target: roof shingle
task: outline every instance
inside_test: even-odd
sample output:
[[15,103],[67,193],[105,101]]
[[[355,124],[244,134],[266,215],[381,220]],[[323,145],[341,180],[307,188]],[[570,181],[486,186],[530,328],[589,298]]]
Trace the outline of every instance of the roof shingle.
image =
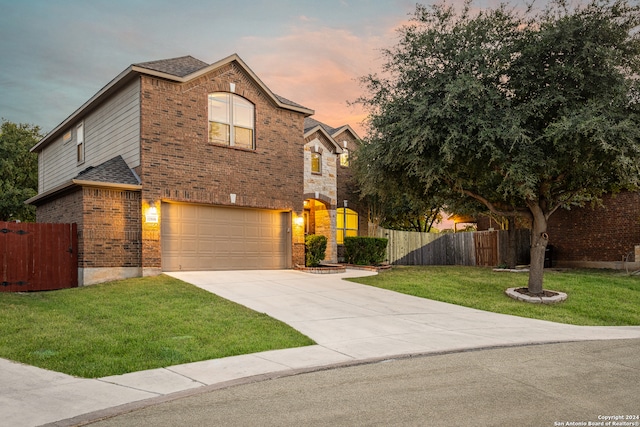
[[317,126],[321,126],[329,135],[333,135],[333,133],[338,129],[334,128],[333,128],[326,124],[314,119],[310,117],[306,117],[304,120],[304,131],[305,133]]
[[179,77],[184,77],[208,66],[208,64],[191,56],[184,56],[181,57],[159,60],[135,64],[134,65],[139,67],[172,75]]
[[79,173],[75,179],[87,181],[135,185],[139,185],[140,181],[136,174],[129,167],[123,158],[119,155],[97,166],[88,168]]

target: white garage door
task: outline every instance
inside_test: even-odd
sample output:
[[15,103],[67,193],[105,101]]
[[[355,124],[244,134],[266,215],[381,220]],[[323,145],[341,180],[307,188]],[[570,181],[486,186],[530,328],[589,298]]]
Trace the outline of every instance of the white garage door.
[[164,271],[224,270],[245,269],[274,269],[289,268],[290,261],[289,213],[277,211],[218,207],[184,204],[162,203],[161,235],[162,253],[162,267]]

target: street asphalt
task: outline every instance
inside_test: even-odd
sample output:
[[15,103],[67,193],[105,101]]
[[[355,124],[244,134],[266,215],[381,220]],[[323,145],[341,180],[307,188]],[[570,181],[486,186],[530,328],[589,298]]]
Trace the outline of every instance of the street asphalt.
[[326,370],[199,393],[191,396],[148,406],[91,424],[92,427],[305,426],[517,426],[604,425],[614,417],[625,425],[640,425],[640,340],[616,340],[534,345],[397,359],[345,368]]
[[[104,421],[113,425],[532,425],[560,425],[573,422],[620,422],[612,419],[599,420],[597,416],[634,415],[633,411],[640,412],[640,327],[581,327],[491,313],[405,295],[341,280],[373,273],[353,270],[340,274],[315,275],[291,270],[272,271],[196,272],[170,273],[173,276],[285,322],[314,340],[317,345],[218,359],[96,379],[82,379],[0,359],[0,424],[14,427],[48,425],[62,426],[81,425],[121,414],[153,419],[154,407],[159,412],[154,424],[119,424],[119,417]],[[164,409],[183,404],[188,406],[167,412],[191,414],[192,420],[176,419],[175,424]],[[193,404],[200,412],[206,399],[212,399],[215,417],[202,409],[204,419],[189,409]],[[234,397],[234,393],[251,393],[253,389],[258,393],[244,399]],[[379,402],[362,410],[361,401]],[[298,412],[285,405],[300,401]],[[325,396],[313,410],[314,396]],[[274,412],[267,411],[262,401],[274,406]],[[333,400],[341,393],[345,393],[345,400]],[[359,418],[371,412],[376,418]],[[531,416],[545,414],[544,419]]]

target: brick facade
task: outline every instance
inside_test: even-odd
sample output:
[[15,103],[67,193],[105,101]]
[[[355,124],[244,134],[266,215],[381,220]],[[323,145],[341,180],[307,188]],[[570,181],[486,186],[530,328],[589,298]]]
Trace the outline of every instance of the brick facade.
[[[313,138],[306,138],[304,121],[313,111],[273,94],[235,54],[215,64],[209,65],[189,56],[134,65],[75,113],[38,144],[38,149],[43,150],[61,136],[65,128],[74,126],[77,121],[96,119],[92,113],[126,89],[135,95],[115,105],[123,109],[135,108],[134,114],[117,115],[128,118],[127,124],[139,138],[116,149],[111,145],[109,132],[105,132],[99,146],[104,153],[115,157],[98,165],[88,162],[83,171],[77,172],[78,165],[73,164],[73,179],[34,198],[39,222],[72,222],[78,224],[81,285],[121,278],[157,274],[162,271],[162,238],[161,231],[163,202],[177,202],[291,212],[291,265],[305,264],[304,225],[300,220],[305,211],[305,200],[314,200],[313,216],[315,231],[329,236],[328,260],[335,261],[337,256],[335,240],[336,210],[346,198],[350,207],[360,214],[360,232],[366,234],[367,216],[351,191],[348,168],[339,166],[337,141],[353,152],[358,147],[350,131],[339,131],[340,141],[321,137],[319,147],[323,152],[323,173],[316,175],[305,172]],[[244,149],[209,142],[209,94],[217,92],[232,93],[253,104],[255,149]],[[146,222],[146,214],[152,206],[157,210],[157,221]],[[121,151],[125,151],[140,164],[123,159]],[[120,167],[116,175],[106,164]],[[108,115],[102,121],[112,124]]]
[[[101,280],[105,273],[101,272],[95,277],[97,270],[113,270],[105,274],[107,278],[131,277],[139,275],[141,263],[141,236],[140,193],[136,191],[85,187],[81,187],[37,207],[37,223],[77,223],[78,229],[79,285],[90,284]],[[121,269],[132,271],[122,273]]]
[[[630,192],[623,192],[617,195],[604,197],[603,206],[597,207],[572,207],[571,210],[559,209],[549,217],[547,231],[552,249],[553,266],[563,267],[610,268],[640,268],[640,246],[637,251],[635,246],[640,245],[640,193]],[[486,230],[490,227],[500,230],[500,224],[486,216],[479,216],[478,221],[478,230]],[[517,228],[532,228],[525,220],[518,222]]]
[[142,219],[140,213],[140,193],[136,191],[125,191],[84,187],[83,192],[83,223],[82,230],[79,230],[79,237],[83,242],[84,249],[80,267],[89,268],[120,267],[140,267],[141,257],[141,234],[140,230]]
[[[303,154],[302,139],[304,114],[278,108],[237,64],[231,63],[186,83],[177,83],[143,75],[141,83],[141,159],[140,176],[143,184],[142,203],[155,204],[159,209],[161,200],[229,206],[286,210],[301,214],[303,209]],[[208,141],[208,94],[215,92],[230,92],[231,83],[235,84],[235,93],[255,104],[255,151],[214,144]],[[153,227],[143,226],[142,264],[145,269],[161,269],[161,244],[157,224]],[[304,262],[294,250],[294,263]],[[292,236],[292,243],[299,242],[301,236]],[[231,194],[237,195],[235,204],[231,203]]]
[[589,207],[566,210],[558,210],[550,217],[548,225],[549,243],[554,246],[555,257],[559,266],[611,267],[616,268],[622,262],[623,258],[631,254],[629,261],[640,261],[634,258],[635,246],[640,244],[640,193],[630,192],[624,192],[614,196],[606,196],[603,202],[604,206],[593,209]]
[[79,231],[83,224],[83,203],[82,190],[78,188],[74,191],[56,198],[43,205],[38,206],[36,212],[38,223],[77,223]]

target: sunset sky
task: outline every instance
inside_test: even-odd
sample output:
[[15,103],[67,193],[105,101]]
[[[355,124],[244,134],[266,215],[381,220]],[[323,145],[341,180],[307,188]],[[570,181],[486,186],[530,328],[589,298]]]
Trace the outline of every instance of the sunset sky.
[[[397,40],[396,29],[408,20],[416,2],[408,0],[103,0],[0,0],[0,118],[15,122],[37,124],[45,133],[50,131],[130,64],[189,55],[211,64],[236,52],[272,91],[316,111],[315,118],[332,126],[349,124],[362,136],[363,110],[347,105],[363,92],[357,78],[379,70],[381,63],[380,50],[394,45]],[[495,0],[478,0],[473,5],[482,8],[495,5]],[[430,5],[434,0],[422,2]]]

